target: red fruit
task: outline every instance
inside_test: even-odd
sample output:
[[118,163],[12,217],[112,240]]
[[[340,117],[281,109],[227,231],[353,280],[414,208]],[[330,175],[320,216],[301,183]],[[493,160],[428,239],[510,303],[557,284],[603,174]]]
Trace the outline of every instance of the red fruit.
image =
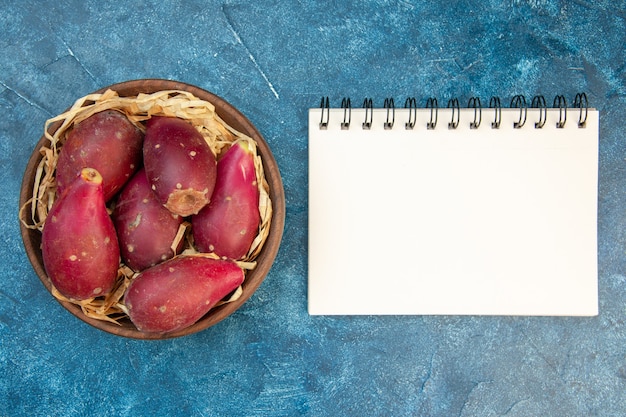
[[140,331],[151,333],[167,333],[185,328],[196,322],[210,310],[215,304],[242,284],[245,272],[235,263],[230,261],[211,259],[199,256],[179,256],[143,271],[134,278],[126,292],[124,300],[130,319]]
[[42,252],[45,269],[52,283],[61,294],[68,298],[79,300],[105,295],[110,292],[116,280],[119,263],[119,248],[113,223],[106,210],[102,187],[102,177],[95,169],[85,168],[54,203],[46,219],[42,234]]
[[91,116],[77,124],[69,133],[59,155],[55,174],[59,194],[73,181],[83,168],[92,168],[97,170],[103,178],[103,190],[105,202],[117,193],[139,167],[141,163],[143,135],[140,130],[129,121],[124,114],[113,110],[107,110]]
[[239,141],[232,145],[219,161],[217,168],[217,183],[210,204],[197,215],[192,217],[192,227],[195,244],[200,252],[213,252],[220,256],[235,259],[243,258],[249,250],[254,239],[257,235],[260,220],[259,205],[259,193],[254,162],[254,154],[245,141]]
[[113,216],[122,258],[126,264],[136,271],[140,271],[168,259],[172,258],[175,254],[171,247],[183,218],[172,213],[159,202],[151,189],[144,170],[142,169],[132,177],[119,194]]
[[144,165],[149,182],[159,201],[172,212],[184,217],[195,214],[209,202],[215,186],[216,176],[216,161],[215,156],[201,134],[189,123],[181,119],[173,117],[156,117],[148,120],[143,149]]

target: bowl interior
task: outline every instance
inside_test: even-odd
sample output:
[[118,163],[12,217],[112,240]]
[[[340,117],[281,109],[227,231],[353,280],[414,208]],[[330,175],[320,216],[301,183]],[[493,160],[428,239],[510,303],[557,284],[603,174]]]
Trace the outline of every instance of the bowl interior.
[[[265,176],[268,183],[273,212],[269,234],[265,243],[256,260],[257,264],[256,268],[248,272],[242,286],[243,294],[235,301],[214,308],[192,326],[178,331],[165,334],[154,334],[139,332],[129,319],[121,319],[120,325],[86,317],[78,306],[69,302],[59,301],[67,310],[81,320],[104,331],[120,336],[139,339],[161,339],[178,337],[195,333],[214,325],[234,312],[252,295],[262,282],[270,269],[278,251],[284,226],[285,208],[283,185],[276,162],[266,142],[251,122],[235,108],[223,99],[209,92],[192,85],[174,81],[154,79],[144,79],[124,82],[106,87],[94,93],[102,93],[108,89],[116,90],[121,97],[134,96],[140,93],[152,93],[165,90],[180,90],[189,92],[201,99],[211,103],[215,106],[216,112],[225,122],[235,129],[249,136],[256,141],[258,153],[263,161]],[[38,230],[27,229],[20,221],[22,237],[26,253],[34,269],[44,286],[50,291],[51,285],[44,268],[41,250],[41,234]],[[41,159],[39,149],[49,142],[42,134],[28,162],[22,182],[20,194],[20,208],[24,205],[32,195],[37,166]],[[53,125],[50,129],[55,129],[59,126]]]

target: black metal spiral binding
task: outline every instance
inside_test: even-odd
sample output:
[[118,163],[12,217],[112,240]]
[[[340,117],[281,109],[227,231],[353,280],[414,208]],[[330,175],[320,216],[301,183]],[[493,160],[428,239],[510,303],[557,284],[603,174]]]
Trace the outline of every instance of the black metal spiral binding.
[[521,95],[517,95],[512,98],[510,108],[520,108],[520,113],[519,120],[513,124],[513,128],[519,128],[523,127],[526,121],[527,115],[527,105],[525,96]]
[[491,128],[497,129],[500,127],[501,121],[501,105],[500,98],[496,96],[491,96],[489,104],[489,108],[493,108],[495,113],[494,116],[494,120],[491,124]]
[[405,102],[404,107],[409,109],[409,115],[408,120],[405,124],[405,129],[410,130],[414,128],[416,122],[417,114],[417,105],[415,97],[408,97]]
[[[588,114],[588,102],[587,98],[586,93],[582,93],[577,93],[574,100],[574,108],[578,108],[580,109],[578,125],[579,128],[586,128],[586,122]],[[584,114],[583,112],[584,109]]]
[[[583,92],[576,94],[573,104],[573,108],[578,110],[578,128],[585,128],[588,116],[589,105],[587,95]],[[511,99],[510,108],[519,110],[519,119],[512,124],[514,128],[519,129],[525,125],[528,113],[527,101],[524,95],[516,95]],[[531,102],[530,107],[539,111],[538,120],[533,124],[536,129],[542,129],[547,121],[548,108],[544,95],[535,95]],[[415,97],[407,97],[403,108],[408,109],[408,119],[405,123],[405,129],[413,130],[417,122],[418,107]],[[482,105],[479,97],[474,96],[469,99],[467,108],[474,109],[474,118],[469,124],[470,129],[478,129],[482,121]],[[556,95],[552,107],[559,110],[559,119],[556,124],[556,128],[564,128],[567,120],[567,99],[562,95]],[[438,101],[436,97],[428,97],[425,109],[430,111],[430,118],[426,125],[427,129],[431,130],[435,129],[438,121]],[[501,124],[502,108],[500,98],[496,96],[492,96],[489,101],[489,108],[494,110],[494,116],[490,126],[495,129],[499,129]],[[447,101],[447,108],[452,109],[451,118],[448,124],[448,129],[456,129],[460,122],[460,107],[458,98],[453,98]],[[394,98],[390,97],[384,100],[384,107],[386,111],[386,119],[383,126],[387,130],[392,129],[395,122],[395,105]],[[330,114],[330,101],[328,96],[323,96],[320,103],[321,115],[318,129],[328,129]],[[351,114],[352,106],[350,97],[343,97],[341,104],[343,111],[343,120],[340,125],[342,130],[349,130],[351,123]],[[373,122],[373,102],[371,98],[365,98],[363,105],[365,112],[365,119],[362,125],[362,129],[371,129]]]
[[[388,130],[392,129],[395,122],[395,108],[394,99],[392,98],[386,98],[384,101],[384,107],[387,111],[386,118],[386,120],[384,124],[384,130]],[[391,114],[391,121],[390,118],[390,112]]]
[[539,121],[535,123],[535,128],[539,129],[544,127],[547,117],[547,106],[546,101],[543,95],[537,95],[533,97],[531,105],[532,108],[539,108]]
[[329,121],[329,111],[330,107],[329,102],[329,98],[327,95],[326,97],[322,97],[320,106],[322,110],[321,113],[321,117],[319,125],[320,130],[321,129],[327,129]]
[[559,108],[559,119],[555,126],[558,128],[564,128],[566,123],[567,111],[567,105],[565,97],[562,95],[558,95],[554,97],[553,108]]
[[470,129],[476,129],[480,126],[482,117],[482,109],[481,102],[479,97],[471,97],[468,102],[468,108],[474,108],[474,120],[470,124]]
[[365,119],[362,125],[363,129],[367,130],[371,129],[373,118],[373,102],[371,98],[366,98],[364,101],[363,106],[365,109]]
[[431,97],[427,99],[426,108],[431,110],[430,111],[430,119],[428,123],[427,124],[427,128],[428,130],[432,130],[436,128],[438,115],[438,105],[437,98],[433,97]]
[[341,104],[341,107],[344,111],[343,120],[341,124],[341,129],[344,130],[348,130],[350,126],[351,118],[351,102],[350,98],[343,97]]
[[448,101],[447,106],[447,107],[452,109],[451,120],[448,124],[448,128],[451,129],[456,129],[458,126],[460,119],[460,108],[459,101],[457,98],[453,98]]

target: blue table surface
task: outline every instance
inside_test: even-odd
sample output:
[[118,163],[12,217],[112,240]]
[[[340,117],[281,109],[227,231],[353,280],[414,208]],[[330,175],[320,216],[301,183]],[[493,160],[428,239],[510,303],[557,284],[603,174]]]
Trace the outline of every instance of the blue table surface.
[[[2,242],[0,261],[0,416],[295,416],[626,416],[626,139],[626,2],[533,0],[429,2],[371,0],[362,2],[196,1],[55,1],[3,1],[0,5],[0,226]],[[440,99],[500,96],[505,103],[514,95],[565,95],[570,102],[577,92],[586,92],[591,105],[601,111],[598,208],[599,316],[586,318],[562,317],[370,316],[346,317],[312,317],[307,314],[307,108],[318,106],[321,96],[328,95],[336,107],[345,95],[357,103],[368,95],[379,108],[384,98],[415,96],[421,106],[430,95]],[[194,84],[225,98],[250,118],[272,148],[282,174],[286,196],[286,223],[280,252],[266,280],[240,310],[216,326],[191,336],[161,341],[141,341],[118,337],[91,327],[66,312],[43,287],[24,254],[17,217],[19,189],[24,168],[47,119],[62,112],[78,98],[109,84],[137,78],[166,78]]]

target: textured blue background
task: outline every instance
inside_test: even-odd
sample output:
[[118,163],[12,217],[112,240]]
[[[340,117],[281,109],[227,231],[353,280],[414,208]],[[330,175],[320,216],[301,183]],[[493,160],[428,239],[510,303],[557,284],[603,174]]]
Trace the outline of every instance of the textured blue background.
[[[224,1],[54,1],[3,1],[0,5],[0,236],[0,416],[156,415],[169,416],[373,416],[625,416],[626,412],[626,109],[626,5],[624,1],[493,0],[433,2],[392,1],[338,2]],[[306,310],[307,256],[307,108],[317,106],[322,95],[329,95],[337,107],[344,95],[356,102],[369,95],[379,107],[384,97],[419,97],[459,98],[501,96],[505,102],[515,94],[573,97],[578,91],[586,91],[592,105],[601,111],[599,209],[599,316],[594,318],[452,317],[310,317]],[[24,255],[17,218],[18,196],[22,172],[46,120],[91,91],[116,82],[149,77],[173,79],[195,84],[224,97],[250,118],[272,147],[284,179],[287,213],[283,243],[275,264],[262,286],[240,310],[217,326],[185,338],[149,342],[119,338],[95,329],[72,317],[45,291]]]

